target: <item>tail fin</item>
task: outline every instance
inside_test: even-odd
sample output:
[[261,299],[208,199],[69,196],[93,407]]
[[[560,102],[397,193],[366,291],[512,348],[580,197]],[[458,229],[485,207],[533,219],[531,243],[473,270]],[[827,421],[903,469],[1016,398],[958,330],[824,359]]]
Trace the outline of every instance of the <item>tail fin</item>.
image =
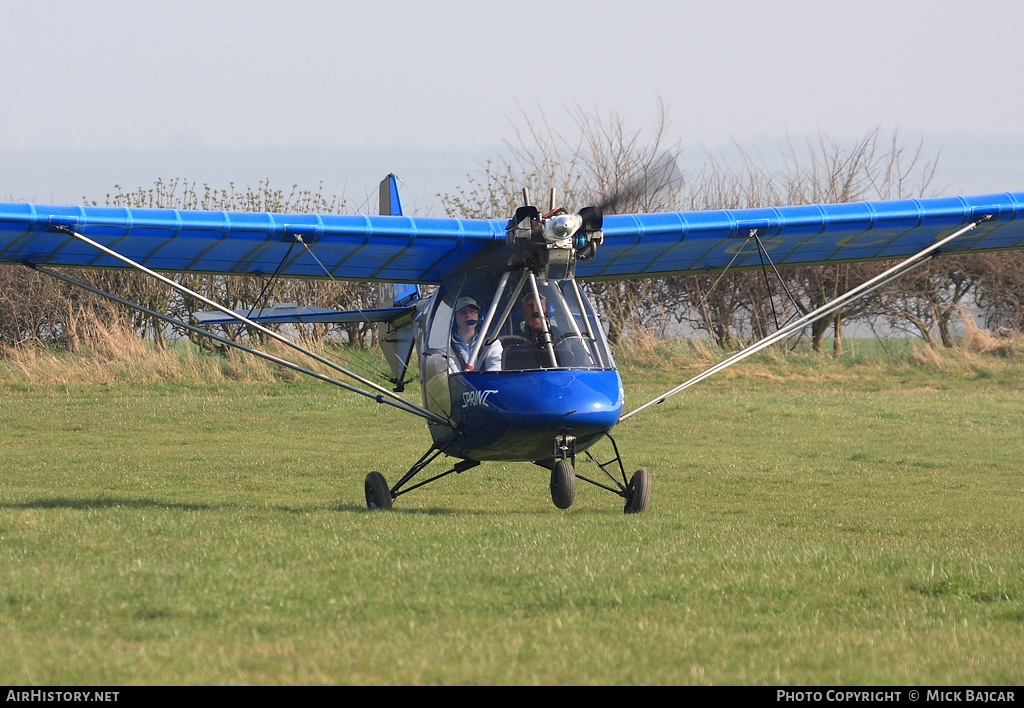
[[389,174],[380,184],[379,191],[379,211],[380,215],[400,216],[404,215],[398,185],[397,177],[393,174]]

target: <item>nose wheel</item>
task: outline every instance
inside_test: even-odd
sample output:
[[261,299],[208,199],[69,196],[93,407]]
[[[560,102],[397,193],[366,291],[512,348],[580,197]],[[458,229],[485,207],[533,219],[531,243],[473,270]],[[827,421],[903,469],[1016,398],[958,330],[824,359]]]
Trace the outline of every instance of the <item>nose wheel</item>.
[[555,461],[551,471],[550,486],[552,501],[558,509],[568,509],[574,501],[576,490],[576,479],[575,470],[570,460],[565,459]]

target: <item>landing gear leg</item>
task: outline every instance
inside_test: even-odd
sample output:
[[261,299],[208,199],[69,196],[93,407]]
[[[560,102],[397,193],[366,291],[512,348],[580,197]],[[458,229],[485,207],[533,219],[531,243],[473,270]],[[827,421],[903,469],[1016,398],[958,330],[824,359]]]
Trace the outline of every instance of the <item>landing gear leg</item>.
[[[652,482],[650,473],[644,469],[637,470],[627,482],[624,466],[616,444],[611,435],[605,434],[614,449],[614,457],[606,462],[599,461],[588,448],[585,453],[605,474],[615,487],[578,474],[577,478],[612,492],[624,499],[624,513],[629,514],[641,513],[646,510],[649,504]],[[611,470],[612,464],[618,468],[618,476]]]
[[412,467],[394,487],[390,488],[383,475],[376,471],[372,472],[366,477],[365,486],[366,501],[368,509],[392,509],[394,500],[399,496],[441,478],[453,473],[459,474],[480,464],[477,460],[462,460],[456,463],[450,470],[436,475],[417,484],[406,487],[409,482],[435,459],[444,452],[445,447],[432,446]]

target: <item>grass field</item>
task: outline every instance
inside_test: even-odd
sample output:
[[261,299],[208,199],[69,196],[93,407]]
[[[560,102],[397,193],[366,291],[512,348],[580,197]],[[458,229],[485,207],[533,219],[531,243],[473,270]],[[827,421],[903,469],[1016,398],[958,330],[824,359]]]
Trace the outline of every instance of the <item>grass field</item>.
[[[639,516],[623,516],[621,499],[582,482],[573,508],[561,512],[550,503],[546,471],[530,465],[489,463],[399,498],[392,513],[366,512],[361,486],[369,469],[396,480],[430,444],[425,427],[395,411],[312,382],[123,373],[38,381],[0,363],[0,684],[916,684],[1019,685],[1024,679],[1024,405],[1021,400],[1024,364],[1012,358],[852,354],[840,359],[760,357],[681,395],[616,429],[629,468],[647,467],[655,480],[650,509]],[[629,403],[640,403],[683,377],[699,363],[670,349],[621,353]]]

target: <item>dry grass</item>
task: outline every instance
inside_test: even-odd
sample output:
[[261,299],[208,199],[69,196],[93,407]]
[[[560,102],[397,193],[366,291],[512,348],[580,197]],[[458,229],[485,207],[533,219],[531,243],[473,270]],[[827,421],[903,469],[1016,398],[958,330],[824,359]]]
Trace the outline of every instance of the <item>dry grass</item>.
[[[52,386],[175,383],[205,384],[232,381],[256,382],[295,381],[303,375],[245,353],[232,350],[227,357],[206,353],[184,340],[172,341],[170,347],[162,351],[138,337],[133,329],[117,320],[106,322],[94,320],[78,327],[77,351],[70,352],[33,343],[0,348],[0,383]],[[789,351],[789,345],[776,345],[717,375],[714,380],[778,381],[820,383],[841,379],[849,381],[887,371],[912,369],[958,375],[989,375],[1015,365],[1024,349],[1024,335],[1010,332],[995,333],[977,328],[970,316],[964,316],[962,324],[965,335],[960,345],[951,350],[932,348],[919,341],[906,340],[882,342],[854,339],[841,357],[801,350]],[[623,374],[639,384],[677,383],[708,368],[728,355],[705,339],[666,339],[640,331],[621,341],[615,348],[616,362]],[[307,347],[334,360],[342,360],[363,375],[376,381],[385,367],[379,352],[339,350],[305,343]],[[258,347],[269,353],[328,374],[335,373],[277,342],[271,340]]]
[[30,343],[0,349],[0,381],[50,386],[136,384],[163,382],[215,383],[229,380],[259,382],[268,382],[290,377],[274,365],[253,357],[231,353],[226,357],[201,353],[191,346],[181,345],[159,351],[138,336],[132,329],[120,323],[93,322],[81,335],[76,352],[68,352]]
[[[11,347],[0,347],[0,384],[55,386],[109,385],[138,385],[156,383],[195,384],[214,384],[226,382],[267,383],[296,381],[305,378],[303,374],[241,351],[230,349],[226,356],[201,350],[186,339],[172,340],[166,349],[156,349],[150,341],[142,340],[132,328],[117,321],[106,323],[93,321],[87,331],[80,329],[76,352],[52,348],[36,343],[25,343]],[[372,380],[382,379],[386,365],[379,350],[341,348],[302,341],[303,346]],[[337,378],[344,376],[277,341],[269,340],[261,344],[247,343],[255,348],[282,359]]]
[[[862,387],[873,390],[897,385],[906,386],[935,374],[954,378],[945,380],[1016,377],[1024,360],[1024,335],[1008,332],[991,332],[979,329],[967,317],[963,327],[964,335],[953,349],[933,348],[918,339],[848,339],[843,354],[835,356],[829,343],[824,353],[817,354],[809,350],[808,342],[788,342],[771,347],[717,374],[701,386],[733,386],[741,382],[755,386],[784,381],[790,386],[806,385],[809,389],[835,385]],[[616,361],[624,376],[638,385],[664,386],[680,383],[725,358],[731,352],[723,352],[706,339],[664,340],[651,336],[633,334],[615,348]]]
[[911,354],[913,363],[918,366],[930,368],[943,373],[966,375],[989,375],[1000,369],[1013,365],[1024,351],[1024,334],[1003,329],[994,332],[977,327],[971,314],[967,312],[961,312],[960,321],[964,336],[960,345],[951,349],[923,346],[915,347]]
[[1009,357],[1019,356],[1024,350],[1024,335],[1005,328],[1001,328],[995,332],[978,328],[974,322],[974,318],[968,312],[961,312],[961,325],[965,331],[968,350],[982,354]]

